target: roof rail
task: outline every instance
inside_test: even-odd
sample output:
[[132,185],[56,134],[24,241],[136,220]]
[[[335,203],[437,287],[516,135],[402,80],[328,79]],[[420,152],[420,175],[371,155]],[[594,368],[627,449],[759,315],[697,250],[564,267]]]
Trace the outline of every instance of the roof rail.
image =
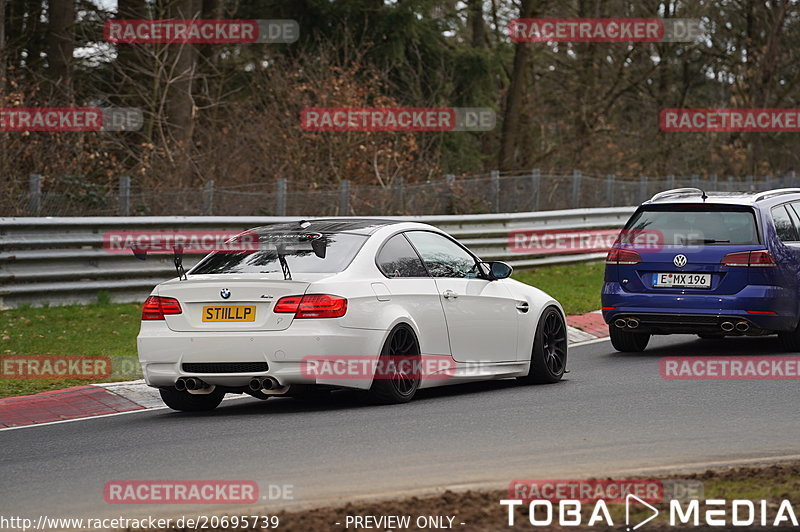
[[755,196],[754,201],[759,201],[771,197],[780,195],[796,193],[800,193],[800,188],[785,188],[781,189],[776,189],[768,191],[762,192]]
[[693,194],[700,194],[705,200],[706,194],[703,190],[697,188],[678,188],[661,192],[654,195],[649,201],[654,202],[666,197],[676,195],[692,193]]

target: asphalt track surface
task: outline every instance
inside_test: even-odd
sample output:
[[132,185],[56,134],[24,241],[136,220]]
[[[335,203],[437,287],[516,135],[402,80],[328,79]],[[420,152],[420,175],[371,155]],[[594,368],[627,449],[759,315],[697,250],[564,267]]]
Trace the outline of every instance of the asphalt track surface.
[[455,386],[421,392],[411,404],[396,406],[363,406],[354,394],[340,392],[322,404],[307,404],[291,399],[229,400],[211,414],[189,415],[162,409],[94,419],[0,431],[0,515],[39,517],[200,514],[217,510],[238,511],[229,505],[223,508],[106,504],[102,488],[108,480],[224,479],[256,481],[260,486],[292,484],[294,500],[268,503],[267,508],[313,506],[363,498],[393,498],[403,494],[472,487],[501,488],[514,479],[583,478],[592,475],[671,471],[675,469],[800,455],[799,390],[796,381],[670,381],[660,378],[659,361],[662,356],[695,355],[778,355],[777,339],[698,340],[691,336],[656,337],[644,354],[618,355],[607,341],[571,348],[566,379],[556,385],[522,386],[510,380]]

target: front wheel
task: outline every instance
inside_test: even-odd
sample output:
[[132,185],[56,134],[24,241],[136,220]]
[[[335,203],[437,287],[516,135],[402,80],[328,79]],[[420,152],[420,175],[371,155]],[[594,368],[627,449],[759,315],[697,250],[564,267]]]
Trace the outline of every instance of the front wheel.
[[566,370],[568,341],[566,324],[560,311],[556,308],[551,306],[544,311],[540,319],[536,330],[528,375],[520,377],[521,381],[528,383],[554,383],[560,381]]
[[791,352],[800,352],[800,324],[798,328],[790,332],[779,332],[778,336],[781,347],[784,351]]
[[208,394],[192,394],[188,392],[175,390],[174,388],[161,388],[160,391],[161,398],[168,407],[174,410],[191,412],[210,411],[216,408],[221,402],[224,397],[225,393],[220,391],[215,390]]
[[609,328],[610,339],[613,346],[618,352],[643,352],[646,348],[650,339],[650,334],[646,333],[640,333],[630,332],[620,329],[612,325]]

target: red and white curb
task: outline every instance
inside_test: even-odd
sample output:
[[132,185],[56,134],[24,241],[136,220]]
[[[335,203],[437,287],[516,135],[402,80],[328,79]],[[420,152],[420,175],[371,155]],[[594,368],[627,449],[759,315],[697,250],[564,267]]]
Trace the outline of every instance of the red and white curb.
[[[56,423],[101,416],[105,416],[164,407],[158,390],[147,386],[143,380],[85,385],[30,395],[0,399],[0,430],[5,430],[47,423]],[[608,336],[607,326],[603,321],[600,311],[567,317],[569,345],[589,343],[600,340]]]

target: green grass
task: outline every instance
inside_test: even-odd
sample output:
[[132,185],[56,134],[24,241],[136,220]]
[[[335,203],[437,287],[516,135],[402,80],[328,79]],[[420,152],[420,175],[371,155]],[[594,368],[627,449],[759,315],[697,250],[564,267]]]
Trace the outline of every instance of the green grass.
[[[116,304],[108,302],[108,297],[101,295],[97,304],[38,308],[25,307],[0,311],[0,357],[11,356],[71,355],[112,357],[112,377],[95,380],[31,379],[0,379],[0,397],[22,395],[100,381],[128,380],[141,377],[136,358],[136,337],[139,328],[141,304]],[[600,307],[599,295],[603,274],[603,263],[543,267],[537,270],[515,273],[514,278],[544,290],[561,302],[568,315],[594,311]]]
[[581,314],[599,309],[601,305],[600,298],[604,272],[604,263],[600,262],[543,267],[535,270],[519,272],[513,275],[514,279],[536,287],[548,293],[561,303],[567,315],[576,314]]
[[[137,304],[116,304],[101,303],[92,305],[39,308],[24,307],[0,311],[0,357],[15,356],[61,355],[104,356],[111,357],[113,372],[111,378],[99,379],[103,381],[127,380],[139,377],[140,373],[136,363],[136,338],[140,324],[141,306]],[[88,383],[97,381],[81,379],[10,379],[0,378],[0,397],[23,395]]]

